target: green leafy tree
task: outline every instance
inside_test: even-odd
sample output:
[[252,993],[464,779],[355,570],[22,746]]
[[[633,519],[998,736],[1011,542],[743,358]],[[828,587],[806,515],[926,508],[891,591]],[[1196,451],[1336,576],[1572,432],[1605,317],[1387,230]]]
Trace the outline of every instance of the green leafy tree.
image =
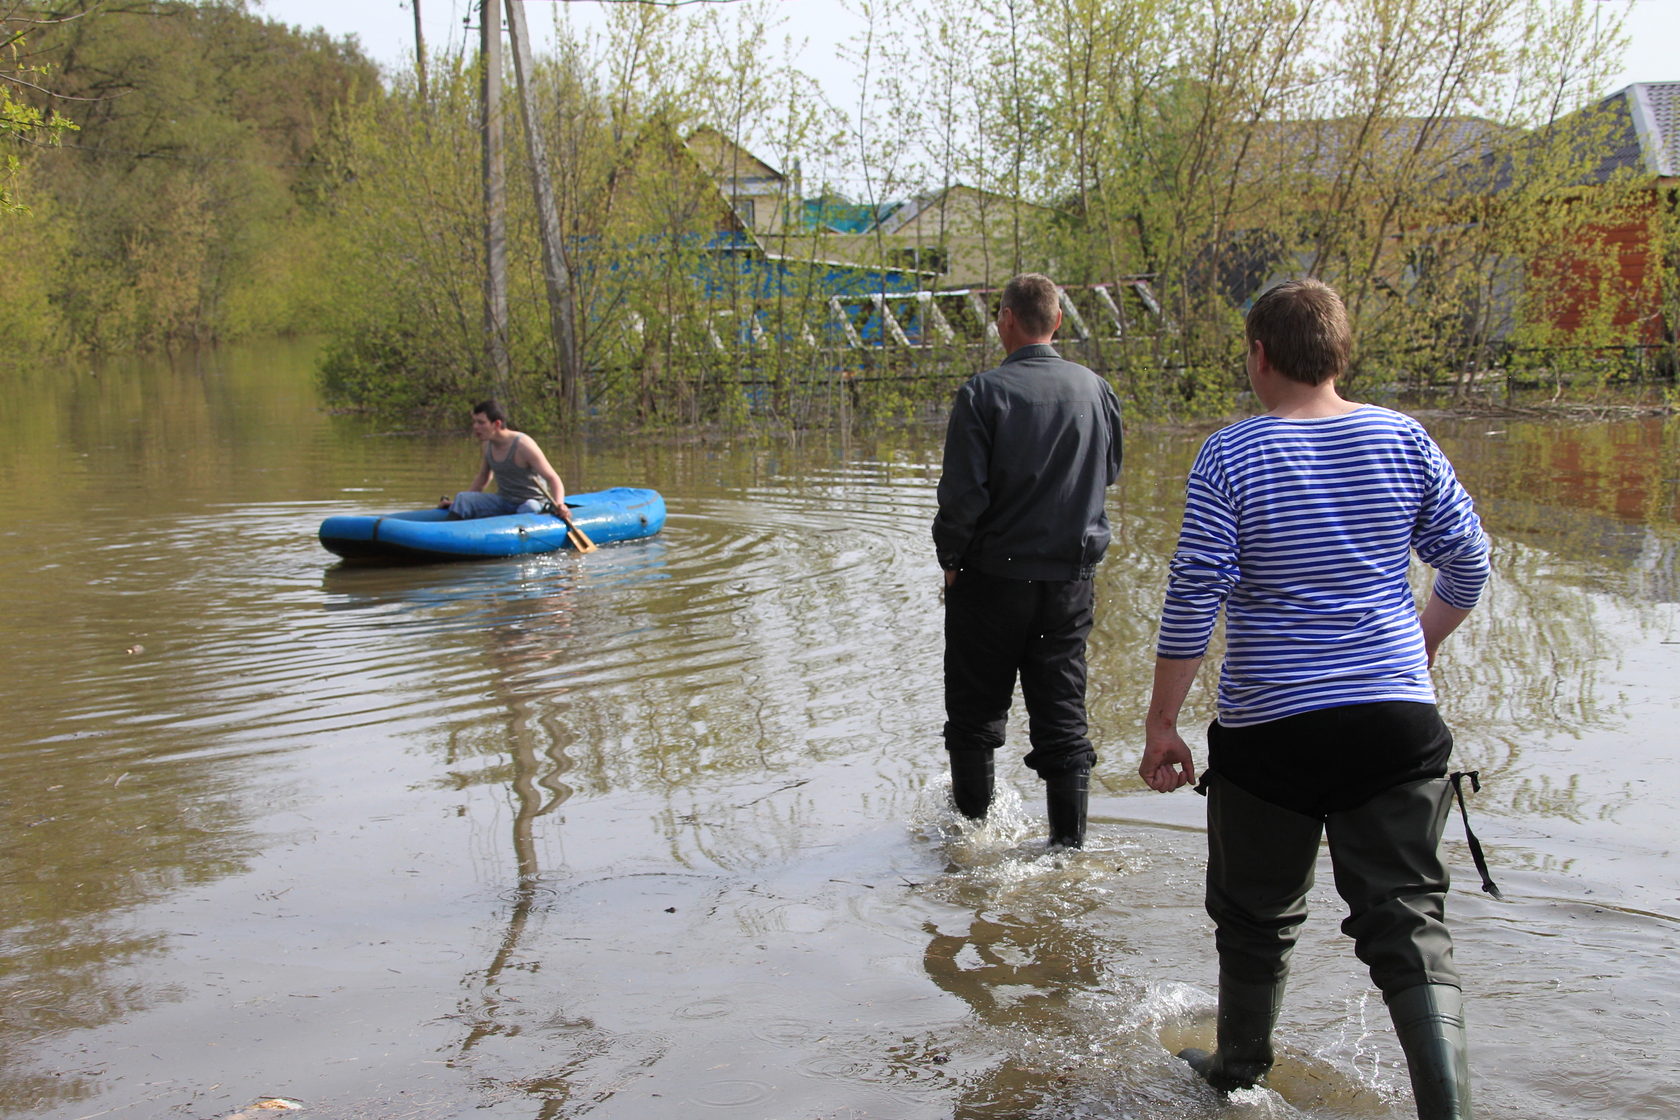
[[[861,4],[866,30],[848,49],[862,81],[856,105],[832,106],[774,50],[775,8],[761,3],[701,12],[617,5],[600,37],[561,24],[560,47],[534,74],[579,305],[587,410],[647,424],[742,417],[748,409],[793,424],[814,418],[824,385],[846,384],[830,401],[896,413],[948,395],[949,378],[981,358],[968,347],[846,349],[833,343],[831,259],[877,270],[876,296],[891,298],[886,266],[964,251],[979,257],[981,289],[1030,268],[1078,286],[1148,275],[1162,305],[1093,350],[1135,406],[1157,413],[1224,411],[1243,387],[1239,325],[1246,299],[1282,274],[1322,275],[1345,292],[1361,338],[1355,376],[1468,390],[1527,351],[1600,353],[1638,336],[1627,309],[1655,296],[1618,255],[1615,233],[1647,219],[1660,240],[1647,176],[1587,174],[1618,123],[1586,111],[1614,61],[1618,35],[1580,0],[1053,0],[934,0],[910,9]],[[415,408],[478,383],[475,159],[468,92],[449,89],[417,108],[412,83],[399,81],[388,103],[367,103],[346,116],[340,177],[329,180],[333,222],[332,381],[350,402]],[[526,186],[514,174],[509,205],[515,393],[525,402],[556,410]],[[803,203],[843,178],[865,214],[937,204],[909,241],[880,223],[850,237],[805,219]],[[784,171],[775,224],[749,215],[738,197],[740,167],[756,153]],[[967,187],[972,229],[946,224],[945,198]],[[722,166],[697,152],[696,134],[714,135]],[[820,169],[805,186],[802,161]]]
[[28,34],[33,30],[49,28],[62,21],[59,17],[45,15],[18,3],[0,3],[0,146],[0,215],[21,213],[27,209],[14,192],[22,164],[17,150],[31,146],[49,146],[60,141],[62,135],[76,127],[70,119],[42,109],[38,101],[49,94],[50,66],[29,54]]
[[53,263],[53,298],[75,343],[94,350],[169,345],[308,329],[314,312],[314,183],[319,174],[317,149],[337,104],[380,93],[376,69],[352,43],[252,17],[238,4],[72,2],[63,18],[34,34],[29,43],[41,65],[51,65],[51,89],[29,90],[32,109],[51,119],[63,103],[73,107],[81,129],[73,142],[35,153],[37,187],[50,187],[55,218],[67,231],[62,257]]
[[[1569,243],[1594,260],[1571,265],[1592,275],[1614,277],[1613,252],[1591,233],[1626,223],[1633,185],[1618,179],[1580,190],[1583,171],[1603,152],[1611,127],[1578,110],[1601,88],[1620,44],[1615,27],[1595,25],[1591,5],[1499,0],[1173,0],[1125,5],[1067,0],[1036,8],[1029,54],[1038,61],[1039,118],[1067,125],[1039,130],[1037,190],[1064,203],[1056,255],[1069,276],[1101,277],[1105,271],[1154,273],[1173,328],[1154,357],[1161,370],[1140,369],[1133,396],[1219,404],[1240,381],[1238,317],[1244,300],[1270,278],[1296,272],[1322,276],[1342,287],[1359,327],[1362,369],[1382,375],[1474,380],[1511,341],[1537,340],[1556,313],[1543,286],[1523,281],[1545,276],[1552,247]],[[1607,281],[1589,299],[1606,329],[1632,294]],[[1010,101],[992,97],[992,118],[1009,119]]]

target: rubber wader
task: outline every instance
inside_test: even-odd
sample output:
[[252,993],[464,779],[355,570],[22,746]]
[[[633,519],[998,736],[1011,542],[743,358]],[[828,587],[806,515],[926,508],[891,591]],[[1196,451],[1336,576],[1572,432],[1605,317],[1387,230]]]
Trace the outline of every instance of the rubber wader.
[[1451,807],[1451,786],[1446,778],[1420,780],[1392,787],[1354,808],[1328,814],[1326,824],[1336,888],[1349,909],[1341,930],[1354,940],[1356,952],[1385,996],[1422,984],[1460,984],[1443,910],[1450,877],[1440,857],[1440,844]]
[[1272,983],[1246,983],[1222,973],[1220,979],[1215,1053],[1190,1047],[1177,1055],[1214,1088],[1223,1092],[1250,1088],[1262,1080],[1273,1064],[1274,1057],[1271,1038],[1283,999],[1285,981],[1281,978]]
[[954,750],[948,752],[950,759],[952,800],[958,812],[969,819],[978,820],[985,818],[993,797],[994,785],[994,756],[992,750]]
[[1049,826],[1049,846],[1075,849],[1082,848],[1086,830],[1090,769],[1082,768],[1052,774],[1045,777]]
[[1209,861],[1207,871],[1207,911],[1214,920],[1220,961],[1216,1051],[1188,1049],[1178,1053],[1205,1080],[1222,1092],[1251,1087],[1262,1080],[1274,1063],[1272,1036],[1287,983],[1290,957],[1307,910],[1305,899],[1312,884],[1322,827],[1318,819],[1265,802],[1216,774],[1208,774]]
[[1388,997],[1388,1008],[1408,1063],[1419,1120],[1472,1120],[1466,1039],[1461,989],[1445,984],[1423,984],[1404,989]]

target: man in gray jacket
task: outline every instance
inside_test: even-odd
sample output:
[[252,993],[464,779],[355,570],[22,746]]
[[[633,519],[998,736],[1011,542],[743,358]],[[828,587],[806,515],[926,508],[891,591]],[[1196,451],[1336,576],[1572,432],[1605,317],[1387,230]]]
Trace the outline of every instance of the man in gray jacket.
[[1012,279],[1003,291],[996,328],[1008,356],[1000,366],[970,378],[955,396],[948,427],[933,538],[945,581],[945,743],[951,761],[953,798],[958,810],[972,819],[984,818],[993,795],[993,751],[1002,744],[1017,675],[1028,712],[1030,748],[1025,763],[1046,781],[1051,845],[1074,848],[1083,846],[1090,771],[1096,756],[1087,735],[1085,649],[1093,621],[1093,574],[1112,537],[1104,508],[1105,488],[1119,476],[1122,438],[1119,402],[1109,385],[1092,371],[1061,358],[1050,344],[1062,318],[1058,288],[1043,275],[1025,274]]

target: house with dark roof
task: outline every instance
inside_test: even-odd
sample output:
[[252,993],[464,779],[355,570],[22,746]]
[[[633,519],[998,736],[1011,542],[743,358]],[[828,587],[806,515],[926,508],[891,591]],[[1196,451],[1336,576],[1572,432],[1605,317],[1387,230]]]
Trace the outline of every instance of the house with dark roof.
[[1632,204],[1620,208],[1615,219],[1586,231],[1583,238],[1594,251],[1576,252],[1564,245],[1554,257],[1530,263],[1529,282],[1553,285],[1552,324],[1562,332],[1573,333],[1594,320],[1608,319],[1611,326],[1648,345],[1671,341],[1677,324],[1674,317],[1676,250],[1676,216],[1680,209],[1680,82],[1636,83],[1616,92],[1583,112],[1597,115],[1603,129],[1600,151],[1582,160],[1587,169],[1576,183],[1577,190],[1603,189],[1614,180],[1636,183]]
[[[1362,263],[1374,269],[1380,290],[1394,292],[1412,287],[1406,238],[1417,234],[1418,201],[1434,193],[1431,185],[1447,180],[1461,168],[1482,166],[1522,135],[1520,130],[1468,115],[1405,116],[1372,114],[1257,122],[1230,142],[1233,174],[1250,203],[1232,210],[1230,226],[1192,247],[1187,276],[1192,287],[1221,294],[1231,305],[1242,307],[1268,285],[1288,275],[1326,271],[1325,253],[1334,253],[1339,238],[1351,227],[1360,227],[1359,238],[1381,229],[1382,250]],[[1280,223],[1266,200],[1277,193],[1291,197],[1290,216]],[[1432,212],[1429,222],[1448,219]]]
[[1526,132],[1444,173],[1436,185],[1448,220],[1474,223],[1489,202],[1497,211],[1515,191],[1519,206],[1557,208],[1559,218],[1586,209],[1586,217],[1557,223],[1553,241],[1538,251],[1504,261],[1489,286],[1506,306],[1504,336],[1514,330],[1519,293],[1525,293],[1527,325],[1550,330],[1542,345],[1653,345],[1672,337],[1675,318],[1664,302],[1673,300],[1680,166],[1680,82],[1633,84],[1537,130]]
[[1673,179],[1680,175],[1680,82],[1636,83],[1608,96],[1586,111],[1610,115],[1614,122],[1603,153],[1591,172],[1582,178],[1584,183],[1604,183],[1615,173],[1625,170],[1661,178]]
[[[1680,263],[1680,83],[1633,84],[1543,128],[1527,131],[1468,116],[1323,119],[1279,122],[1262,127],[1245,153],[1245,172],[1257,183],[1296,183],[1330,233],[1339,221],[1360,220],[1342,208],[1339,197],[1416,195],[1406,220],[1389,231],[1367,266],[1380,299],[1428,302],[1445,259],[1469,244],[1461,236],[1504,208],[1554,208],[1552,228],[1570,231],[1540,249],[1482,249],[1484,277],[1472,303],[1452,312],[1489,341],[1513,340],[1524,323],[1530,339],[1542,346],[1654,344],[1673,341],[1680,301],[1674,276]],[[1314,255],[1314,230],[1237,227],[1199,249],[1191,275],[1239,306],[1276,278],[1324,267]]]

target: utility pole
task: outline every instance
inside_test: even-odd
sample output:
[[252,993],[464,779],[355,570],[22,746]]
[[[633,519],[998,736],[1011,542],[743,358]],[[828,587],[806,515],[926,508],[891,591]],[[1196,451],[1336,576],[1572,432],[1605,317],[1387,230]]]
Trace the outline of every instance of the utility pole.
[[579,419],[581,371],[576,339],[576,319],[571,274],[565,258],[553,189],[531,71],[530,41],[524,16],[522,0],[508,0],[508,25],[530,169],[533,179],[553,342],[556,353],[559,395],[568,424]]
[[421,13],[421,0],[409,0],[413,12],[418,93],[422,114],[426,113],[429,102],[427,78],[427,60]]
[[501,16],[499,0],[481,0],[481,130],[483,145],[483,186],[485,217],[485,239],[484,322],[488,363],[498,399],[505,401],[509,384],[507,262],[502,122],[501,117]]

